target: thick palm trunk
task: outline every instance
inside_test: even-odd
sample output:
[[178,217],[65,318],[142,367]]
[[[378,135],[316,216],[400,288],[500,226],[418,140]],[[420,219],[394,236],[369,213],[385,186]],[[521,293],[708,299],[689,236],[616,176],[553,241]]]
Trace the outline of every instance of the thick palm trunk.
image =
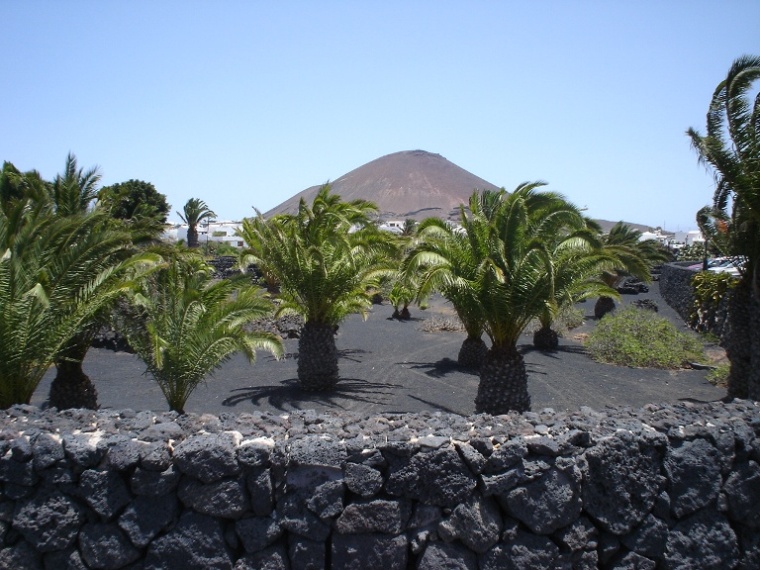
[[300,387],[305,390],[312,391],[325,391],[333,389],[339,380],[338,363],[338,354],[334,334],[335,328],[330,324],[306,322],[302,329],[299,341],[298,376]]
[[601,296],[595,305],[594,312],[596,318],[600,319],[608,313],[614,311],[615,307],[615,302],[611,297]]
[[57,374],[51,384],[49,395],[49,405],[60,410],[74,408],[98,409],[97,392],[94,385],[88,376],[83,371],[82,362],[90,345],[89,336],[68,349],[56,363]]
[[486,413],[494,415],[505,414],[511,411],[524,412],[530,410],[530,398],[527,388],[527,373],[522,355],[517,351],[516,347],[492,347],[488,352],[480,370],[480,380],[475,401],[476,413]]
[[736,398],[760,400],[760,300],[757,294],[753,294],[750,285],[743,281],[740,285],[735,288],[729,302],[728,327],[723,340],[731,366],[728,381],[728,397]]
[[559,344],[557,331],[552,330],[550,326],[543,326],[533,334],[533,343],[534,347],[540,350],[554,351],[558,348]]
[[458,364],[462,367],[476,370],[480,368],[485,359],[488,349],[481,337],[473,337],[469,336],[463,341],[458,354]]
[[198,237],[198,230],[194,227],[188,227],[187,236],[187,244],[189,248],[195,248],[199,246]]

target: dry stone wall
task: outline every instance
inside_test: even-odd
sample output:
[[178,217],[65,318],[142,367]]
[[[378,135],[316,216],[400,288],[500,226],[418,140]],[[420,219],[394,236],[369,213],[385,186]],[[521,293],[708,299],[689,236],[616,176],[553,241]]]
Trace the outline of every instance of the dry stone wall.
[[0,412],[0,568],[99,569],[443,569],[639,569],[760,568],[760,408],[754,402],[661,405],[596,412],[589,409],[567,414],[547,410],[519,415],[466,417],[433,413],[365,417],[304,412],[281,416],[267,413],[213,416],[147,412],[72,410],[60,413],[23,406]]

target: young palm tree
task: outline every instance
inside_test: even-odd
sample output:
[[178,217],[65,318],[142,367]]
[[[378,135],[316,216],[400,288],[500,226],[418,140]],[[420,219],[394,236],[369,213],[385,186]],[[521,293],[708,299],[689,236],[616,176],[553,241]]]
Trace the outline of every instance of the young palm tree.
[[474,283],[475,301],[472,311],[480,313],[486,333],[491,341],[491,346],[480,369],[480,381],[475,403],[477,413],[501,414],[512,410],[521,412],[530,409],[530,398],[527,388],[527,374],[522,356],[517,349],[517,341],[529,322],[540,315],[552,301],[554,274],[549,244],[556,242],[556,236],[577,228],[585,223],[579,209],[554,192],[535,192],[540,183],[522,184],[514,193],[503,199],[490,220],[477,220],[476,224],[486,224],[489,254],[481,263]]
[[[603,271],[601,277],[602,281],[610,288],[615,288],[623,276],[630,275],[646,283],[651,282],[651,270],[654,265],[668,260],[668,254],[660,246],[656,240],[648,240],[640,241],[641,232],[619,221],[602,239],[604,251],[618,259],[618,264]],[[597,301],[594,311],[596,318],[600,318],[615,309],[615,303],[613,298],[607,295],[601,295]]]
[[552,293],[548,303],[538,317],[541,326],[534,334],[533,345],[540,350],[556,350],[559,344],[558,334],[552,327],[557,316],[577,303],[590,298],[600,296],[607,296],[611,298],[619,298],[619,293],[604,283],[599,277],[603,270],[614,266],[618,259],[606,253],[601,249],[594,233],[587,230],[580,231],[563,236],[550,249],[553,271]]
[[713,170],[716,178],[716,188],[713,198],[713,209],[727,219],[731,254],[746,256],[746,262],[738,285],[731,299],[729,310],[730,331],[724,341],[731,366],[728,382],[729,396],[760,400],[760,103],[757,90],[760,81],[760,56],[743,56],[734,61],[725,79],[719,83],[713,94],[707,115],[707,135],[702,135],[693,129],[687,131],[700,162]]
[[197,226],[204,220],[209,220],[217,216],[207,205],[203,200],[196,198],[192,198],[188,200],[183,209],[183,213],[177,212],[181,219],[188,225],[187,238],[187,244],[189,248],[195,248],[199,246]]
[[257,349],[268,350],[279,358],[283,351],[280,338],[270,333],[251,331],[246,328],[252,321],[271,314],[272,306],[255,288],[228,280],[212,280],[213,270],[199,258],[193,257],[178,257],[167,261],[144,280],[132,299],[142,316],[140,325],[127,328],[127,335],[131,346],[144,362],[165,396],[171,410],[183,413],[188,398],[197,386],[235,352],[243,352],[252,363]]
[[457,361],[459,365],[465,368],[479,369],[486,355],[488,348],[482,338],[483,322],[481,313],[472,309],[476,303],[474,284],[480,265],[489,253],[487,224],[483,223],[492,213],[493,208],[489,205],[503,198],[504,192],[473,192],[469,201],[470,216],[465,216],[464,206],[460,210],[464,229],[458,230],[438,218],[428,218],[421,223],[418,231],[419,241],[409,253],[405,262],[405,272],[419,273],[418,298],[424,298],[438,290],[452,305],[467,333],[459,351]]
[[280,215],[266,221],[261,215],[244,221],[240,234],[248,244],[257,244],[254,249],[249,250],[250,260],[258,265],[278,283],[280,288],[280,306],[277,314],[289,312],[303,315],[305,322],[299,340],[298,375],[300,385],[304,390],[322,391],[332,389],[339,380],[338,355],[334,337],[336,328],[351,313],[366,314],[372,304],[372,289],[376,289],[382,276],[391,274],[394,268],[388,260],[395,246],[388,236],[373,224],[370,217],[376,212],[376,206],[366,201],[343,202],[324,185],[310,206],[301,200],[298,212],[292,215]]

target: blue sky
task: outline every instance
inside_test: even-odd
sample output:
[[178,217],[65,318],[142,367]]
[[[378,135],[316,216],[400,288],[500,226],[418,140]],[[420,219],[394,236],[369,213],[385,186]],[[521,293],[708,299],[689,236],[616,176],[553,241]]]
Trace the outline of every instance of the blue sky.
[[100,166],[104,185],[134,178],[152,182],[177,211],[191,197],[203,198],[222,219],[237,219],[270,209],[305,188],[333,179],[380,156],[403,150],[421,149],[440,154],[468,171],[509,190],[524,181],[543,180],[597,218],[643,223],[672,230],[693,228],[695,210],[710,201],[714,182],[698,163],[684,132],[690,125],[704,131],[705,115],[713,90],[738,55],[760,53],[760,3],[756,0],[718,2],[697,0],[483,2],[415,1],[236,2],[160,1],[0,1],[0,73],[2,77],[0,156],[23,170],[38,169],[46,179],[61,171],[70,150],[84,167]]

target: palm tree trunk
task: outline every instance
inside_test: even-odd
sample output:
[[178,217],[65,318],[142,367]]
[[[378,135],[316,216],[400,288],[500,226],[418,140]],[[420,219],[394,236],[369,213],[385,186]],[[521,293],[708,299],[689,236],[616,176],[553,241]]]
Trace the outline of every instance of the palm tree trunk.
[[458,364],[462,367],[477,370],[480,368],[485,359],[488,349],[481,337],[473,337],[468,335],[461,345],[458,355]]
[[595,318],[600,319],[608,313],[614,311],[615,307],[615,302],[611,297],[601,296],[598,300],[595,306],[594,310]]
[[97,392],[94,385],[88,376],[83,371],[82,362],[90,346],[91,339],[86,334],[87,338],[81,338],[67,350],[63,353],[62,357],[56,363],[57,374],[51,384],[48,400],[49,405],[60,410],[74,408],[98,409]]
[[751,286],[743,280],[734,290],[729,301],[728,328],[723,340],[731,366],[728,381],[728,396],[732,398],[753,399],[760,399],[760,300],[757,294],[753,294]]
[[557,350],[559,344],[557,331],[552,330],[550,326],[543,326],[533,334],[533,344],[537,349],[551,351]]
[[486,413],[494,415],[506,414],[511,411],[524,412],[530,410],[530,396],[527,389],[527,373],[522,355],[517,350],[514,346],[505,347],[501,346],[494,346],[488,352],[480,370],[480,380],[475,401],[476,413]]
[[195,248],[199,246],[198,237],[198,232],[196,226],[189,226],[187,233],[187,244],[189,248]]
[[299,341],[298,376],[300,387],[305,390],[312,391],[327,391],[333,389],[339,380],[338,357],[334,334],[335,329],[331,324],[306,322],[303,327]]

